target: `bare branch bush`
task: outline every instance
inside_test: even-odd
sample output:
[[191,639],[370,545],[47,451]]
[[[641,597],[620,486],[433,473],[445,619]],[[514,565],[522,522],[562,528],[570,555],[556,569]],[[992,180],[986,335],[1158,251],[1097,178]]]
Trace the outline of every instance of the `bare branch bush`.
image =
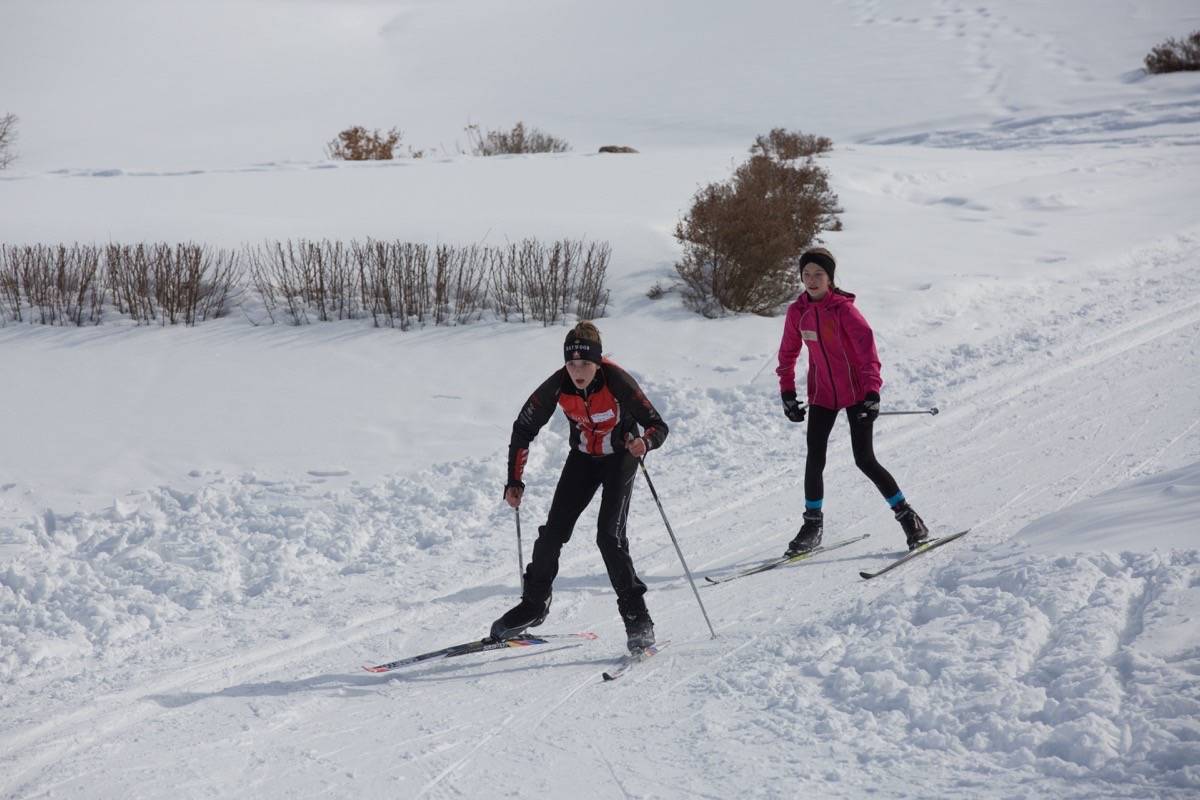
[[403,314],[404,286],[394,267],[397,260],[395,252],[396,243],[368,239],[365,243],[351,242],[351,256],[358,269],[362,306],[370,313],[375,327],[380,327],[381,321],[389,327],[399,327],[403,330],[408,329],[407,321]]
[[381,323],[407,331],[413,324],[423,325],[432,312],[433,305],[430,267],[431,257],[428,245],[396,241],[389,242],[369,240],[365,244],[351,243],[351,251],[359,269],[363,307],[371,313],[377,327]]
[[0,117],[0,170],[7,167],[17,158],[12,148],[17,139],[16,125],[19,117],[11,113],[7,113]]
[[798,258],[823,230],[840,230],[838,198],[831,188],[828,175],[810,156],[801,161],[782,157],[795,152],[786,133],[773,139],[761,136],[754,147],[762,151],[738,167],[730,181],[710,184],[698,191],[687,214],[676,226],[675,236],[684,249],[676,270],[682,280],[681,290],[685,304],[705,316],[714,317],[729,311],[770,315],[795,296],[799,286]]
[[18,249],[7,245],[0,245],[0,324],[4,323],[6,318],[10,317],[17,322],[23,321],[20,274],[20,261]]
[[180,243],[173,248],[167,244],[155,245],[151,251],[154,295],[159,307],[162,324],[182,324],[193,326],[198,322],[224,315],[226,302],[233,288],[236,275],[237,257],[235,252],[220,250],[214,251],[207,247],[189,243]]
[[137,324],[148,323],[158,318],[151,277],[151,258],[146,244],[124,245],[114,243],[107,246],[105,250],[106,276],[107,288],[112,302],[118,313],[127,315]]
[[573,302],[578,318],[596,318],[603,315],[609,294],[604,287],[606,271],[611,251],[607,243],[589,243],[565,239],[546,245],[532,239],[525,239],[498,252],[492,262],[489,285],[494,309],[507,321],[511,315],[519,315],[523,323],[528,317],[545,325],[556,324],[570,312]]
[[100,251],[98,247],[76,244],[68,248],[64,245],[51,246],[41,245],[17,247],[0,245],[0,314],[5,307],[15,321],[22,322],[26,315],[22,309],[28,307],[28,322],[48,325],[70,325],[81,326],[86,323],[99,324],[102,315],[103,291],[100,285]]
[[610,291],[605,288],[607,267],[611,256],[611,246],[606,242],[590,242],[587,247],[580,270],[575,292],[577,300],[575,312],[578,319],[595,319],[605,316]]
[[528,310],[518,268],[517,245],[510,244],[506,249],[489,248],[489,261],[488,287],[493,307],[503,320],[507,322],[514,318],[523,323],[527,321]]
[[535,239],[527,239],[518,244],[509,246],[509,254],[515,263],[519,284],[532,318],[547,325],[557,321],[559,317],[559,309],[555,281],[556,276],[547,268],[547,248]]
[[163,324],[195,326],[198,322],[226,315],[228,301],[241,279],[240,260],[236,251],[216,250],[194,243],[140,243],[136,245],[111,244],[104,249],[106,287],[112,303],[119,313],[127,315],[139,325],[157,321]]
[[518,121],[511,130],[505,131],[500,129],[484,131],[478,124],[470,124],[465,127],[472,154],[478,156],[491,156],[505,154],[554,153],[568,152],[571,148],[568,142],[535,128],[526,128],[523,122]]
[[486,304],[487,257],[485,248],[475,245],[466,247],[452,248],[441,246],[439,250],[447,249],[451,251],[451,271],[453,286],[451,294],[453,298],[452,317],[456,324],[465,324],[480,319]]
[[296,242],[267,242],[258,248],[247,248],[246,253],[251,281],[257,290],[272,321],[276,321],[276,312],[282,305],[294,325],[308,324],[311,310],[319,321],[353,319],[362,316],[361,271],[350,247],[341,242],[300,240]]

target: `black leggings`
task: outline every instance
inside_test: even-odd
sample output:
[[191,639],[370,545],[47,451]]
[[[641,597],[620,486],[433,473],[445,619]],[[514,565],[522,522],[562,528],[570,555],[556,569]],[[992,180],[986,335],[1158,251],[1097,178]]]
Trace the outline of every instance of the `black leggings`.
[[524,592],[527,597],[542,599],[548,596],[558,571],[561,547],[570,539],[577,519],[593,498],[597,489],[603,487],[598,517],[596,542],[601,553],[622,614],[628,617],[645,612],[644,595],[647,588],[637,575],[630,555],[626,529],[629,502],[636,474],[637,460],[625,452],[595,458],[573,448],[567,457],[552,502],[546,524],[540,527],[531,561],[526,570]]
[[[825,466],[828,440],[838,413],[834,410],[818,406],[808,406],[807,449],[805,476],[805,496],[807,501],[818,501],[824,498],[823,471]],[[859,407],[847,408],[853,453],[856,465],[873,482],[884,498],[890,500],[900,493],[899,487],[890,473],[876,460],[873,450],[873,421],[858,419]]]

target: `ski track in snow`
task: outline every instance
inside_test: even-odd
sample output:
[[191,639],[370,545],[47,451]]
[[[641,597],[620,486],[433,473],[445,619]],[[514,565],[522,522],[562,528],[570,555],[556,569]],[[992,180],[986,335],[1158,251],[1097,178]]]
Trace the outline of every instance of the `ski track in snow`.
[[[470,793],[530,735],[552,751],[581,711],[622,730],[612,748],[652,740],[664,752],[694,753],[697,743],[718,738],[730,746],[700,775],[626,773],[643,790],[702,792],[738,770],[738,750],[830,743],[827,765],[780,763],[747,796],[770,796],[796,785],[854,796],[881,770],[948,791],[977,791],[998,777],[1017,795],[1050,785],[1063,797],[1080,776],[1107,782],[1114,797],[1200,788],[1194,730],[1200,703],[1200,649],[1155,655],[1137,643],[1179,604],[1195,603],[1200,567],[1196,553],[1028,559],[1004,541],[1020,524],[1108,485],[1145,473],[1172,447],[1196,454],[1195,424],[1167,438],[1155,421],[1166,406],[1196,387],[1153,382],[1173,367],[1157,356],[1200,332],[1196,238],[1189,234],[1146,250],[1114,271],[1146,270],[1148,290],[1126,300],[1115,278],[1003,298],[1020,306],[1023,323],[994,339],[941,351],[884,353],[900,380],[943,402],[940,418],[881,427],[877,450],[934,526],[972,523],[976,533],[875,586],[855,583],[852,567],[899,548],[899,535],[852,469],[846,443],[836,436],[828,473],[833,531],[877,535],[830,558],[702,592],[723,638],[709,643],[668,541],[649,532],[662,525],[645,497],[631,519],[659,630],[693,631],[695,638],[611,688],[614,707],[640,703],[653,713],[627,714],[583,701],[620,637],[603,576],[594,572],[586,515],[563,559],[554,624],[601,630],[606,647],[567,647],[521,657],[440,662],[384,679],[348,674],[354,662],[430,644],[450,631],[482,630],[512,594],[510,537],[494,535],[512,524],[492,490],[502,482],[503,456],[441,465],[423,475],[336,491],[242,475],[185,494],[163,486],[105,514],[39,517],[4,533],[29,555],[0,572],[5,706],[40,713],[10,720],[0,738],[4,792],[77,788],[108,743],[137,731],[182,737],[187,717],[216,702],[234,702],[288,730],[331,697],[397,698],[418,692],[401,729],[416,750],[398,779],[421,796]],[[761,425],[738,425],[748,409],[774,406],[773,392],[756,389],[704,390],[647,381],[646,388],[673,423],[670,454],[649,462],[696,573],[773,555],[791,535],[790,525],[770,532],[770,521],[795,518],[802,463],[788,424],[762,413]],[[1101,406],[1132,385],[1120,375],[1128,362],[1150,364],[1147,381],[1163,387],[1129,426],[1076,428],[1078,398]],[[1062,470],[1054,481],[1026,483],[1007,463],[1014,426],[1044,439],[1043,456]],[[490,713],[436,711],[448,682],[493,700]],[[529,470],[550,474],[565,443],[561,424],[540,436]],[[405,587],[406,600],[381,606],[375,583]],[[592,747],[599,771],[629,796],[612,771],[613,755]],[[760,597],[729,616],[722,607],[744,588]],[[969,450],[931,433],[931,425],[956,431]],[[531,507],[546,507],[549,486],[530,487]],[[797,598],[779,590],[804,578],[815,582]],[[279,627],[277,644],[259,645],[263,625]],[[899,350],[920,331],[902,331],[888,339]],[[994,509],[979,520],[961,519],[961,509]],[[444,609],[437,622],[419,619],[428,608]],[[986,307],[998,300],[984,291],[971,301]],[[856,751],[854,768],[840,760],[851,743]],[[327,581],[337,575],[345,586],[331,596]],[[676,719],[665,743],[660,718]],[[974,765],[955,776],[947,763]],[[938,492],[953,479],[955,498]]]

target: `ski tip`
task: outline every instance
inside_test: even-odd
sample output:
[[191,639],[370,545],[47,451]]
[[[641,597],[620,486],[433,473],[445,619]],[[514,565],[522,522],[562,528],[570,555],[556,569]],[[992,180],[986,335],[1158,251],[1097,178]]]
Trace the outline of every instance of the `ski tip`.
[[860,577],[864,579],[870,579],[874,577],[874,573],[867,572],[863,571],[860,571]]
[[372,673],[382,673],[388,671],[381,666],[364,665],[363,668],[366,671]]
[[715,584],[720,582],[716,580],[709,576],[704,576],[704,579],[710,584]]
[[596,640],[599,638],[598,634],[588,631],[586,632],[580,632],[576,635],[583,639],[590,640]]

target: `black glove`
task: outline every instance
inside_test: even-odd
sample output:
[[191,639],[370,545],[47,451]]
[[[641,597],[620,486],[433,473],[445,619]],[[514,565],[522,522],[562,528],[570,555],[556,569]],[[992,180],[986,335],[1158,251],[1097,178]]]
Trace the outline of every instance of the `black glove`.
[[877,419],[880,409],[880,395],[876,392],[868,392],[863,402],[859,404],[857,413],[858,419],[872,423]]
[[783,404],[785,416],[790,420],[797,423],[804,421],[806,412],[805,406],[798,402],[796,392],[794,390],[780,392]]

